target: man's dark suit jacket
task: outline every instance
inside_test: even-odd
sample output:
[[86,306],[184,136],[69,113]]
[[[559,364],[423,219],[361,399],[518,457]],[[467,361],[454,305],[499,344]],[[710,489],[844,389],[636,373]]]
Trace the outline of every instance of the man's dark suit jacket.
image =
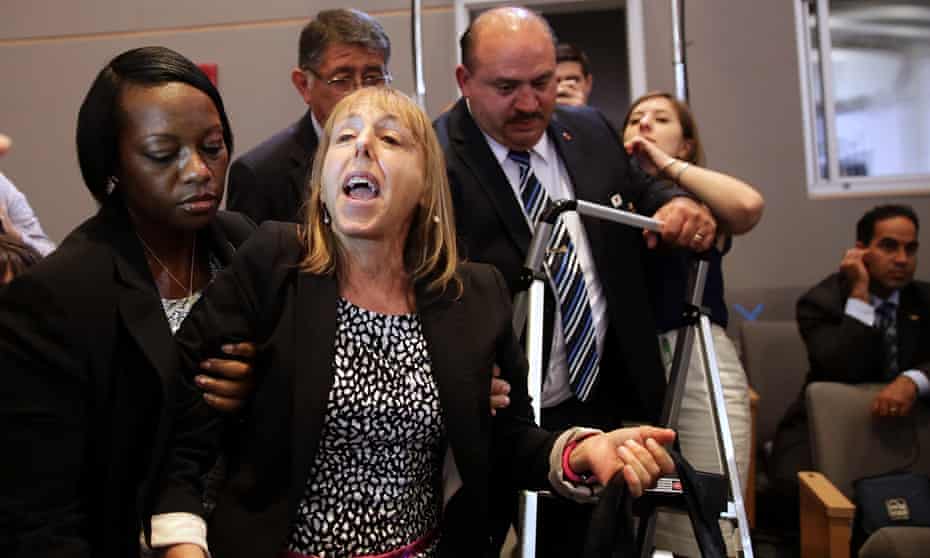
[[[605,419],[594,427],[611,428],[619,426],[621,418],[658,422],[665,391],[665,377],[659,355],[654,322],[649,306],[645,276],[640,261],[644,244],[640,230],[583,216],[583,222],[598,275],[606,297],[609,326],[602,356],[600,379],[592,397]],[[492,264],[502,272],[511,292],[515,292],[531,236],[523,211],[501,167],[462,100],[434,123],[445,153],[463,256],[469,260]],[[650,215],[670,199],[684,192],[669,184],[655,181],[631,166],[615,131],[597,110],[582,108],[556,108],[547,131],[569,173],[577,199],[614,207],[618,194],[623,208]],[[546,339],[551,341],[555,299],[549,294],[546,303]],[[543,350],[548,361],[549,343]]]
[[[0,292],[0,448],[0,555],[5,557],[64,556],[76,558],[121,558],[138,555],[139,519],[147,507],[145,483],[163,457],[174,410],[165,404],[190,391],[179,389],[176,346],[143,251],[120,200],[113,200],[69,235],[58,249]],[[255,227],[240,215],[223,212],[198,236],[224,264],[231,260],[234,249]]]
[[[843,273],[834,273],[816,285],[799,299],[796,310],[799,328],[807,349],[810,366],[805,385],[818,381],[842,382],[851,384],[889,382],[883,369],[883,333],[877,328],[868,326],[845,313],[845,307],[851,288]],[[897,313],[898,349],[899,370],[919,369],[930,376],[930,283],[914,281],[901,290]],[[779,426],[773,451],[773,459],[778,477],[792,477],[797,466],[803,466],[805,460],[809,460],[808,437],[806,408],[803,388]],[[801,464],[795,465],[796,458],[789,457],[793,450],[800,452]]]
[[[211,554],[228,558],[274,558],[282,549],[307,484],[307,476],[317,452],[332,384],[339,290],[336,277],[311,274],[297,269],[304,252],[293,224],[266,223],[238,252],[234,263],[217,278],[176,336],[191,367],[214,346],[229,338],[254,339],[260,347],[255,376],[261,378],[236,446],[227,452],[228,482],[219,494],[208,532]],[[464,484],[448,502],[442,517],[441,555],[445,557],[483,557],[487,549],[489,482],[492,475],[521,487],[541,488],[547,484],[548,458],[555,436],[535,428],[525,382],[526,362],[512,332],[509,296],[500,274],[488,265],[461,264],[462,293],[429,294],[418,289],[417,308],[439,392],[447,439]],[[200,503],[196,490],[190,490],[200,472],[182,467],[166,472],[167,486],[159,512],[195,511]],[[510,406],[492,418],[488,408],[492,362],[497,362],[512,386]],[[211,443],[208,436],[179,434],[188,444],[175,448],[175,453],[190,455],[198,453],[190,440],[200,440],[205,448]]]
[[313,159],[318,144],[318,140],[312,122],[311,114],[309,110],[300,120],[266,140],[236,160],[231,166],[229,172],[227,209],[245,214],[258,224],[270,220],[301,223],[305,220],[301,210],[308,198],[308,182]]

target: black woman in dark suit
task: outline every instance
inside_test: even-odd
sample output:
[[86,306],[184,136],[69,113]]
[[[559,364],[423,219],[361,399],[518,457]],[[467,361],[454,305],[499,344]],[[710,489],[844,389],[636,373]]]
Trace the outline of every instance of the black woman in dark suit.
[[[0,294],[0,449],[0,556],[138,557],[141,520],[149,506],[147,487],[164,455],[180,393],[189,394],[227,412],[238,408],[250,390],[248,368],[243,362],[209,360],[197,381],[207,393],[181,390],[176,347],[171,335],[217,270],[230,262],[234,249],[255,227],[240,215],[218,212],[233,136],[216,87],[189,60],[168,49],[151,47],[128,51],[114,58],[98,75],[80,109],[77,133],[78,157],[86,186],[101,206],[99,212],[75,229],[54,253],[17,278]],[[248,356],[249,348],[233,344],[227,351],[236,357]]]
[[[535,427],[526,388],[526,364],[512,331],[510,297],[501,275],[491,266],[458,261],[450,195],[440,147],[426,115],[405,95],[387,88],[364,88],[338,103],[327,123],[311,176],[311,196],[306,225],[265,223],[212,285],[177,336],[190,367],[224,337],[254,339],[260,348],[256,360],[257,389],[235,449],[229,451],[229,478],[206,529],[207,540],[170,547],[167,556],[203,556],[207,545],[213,556],[234,557],[484,556],[488,551],[490,479],[507,479],[511,486],[543,488],[590,499],[593,488],[582,479],[604,480],[621,470],[634,495],[674,468],[662,445],[675,438],[672,431],[644,426],[605,433],[577,428],[554,434]],[[162,525],[202,534],[207,526],[195,515],[200,498],[196,484],[217,437],[208,408],[201,403],[186,415],[204,414],[202,421],[179,433],[152,522],[153,541]],[[488,406],[493,361],[513,387],[509,406],[492,417]],[[186,514],[189,522],[183,526],[172,521]]]

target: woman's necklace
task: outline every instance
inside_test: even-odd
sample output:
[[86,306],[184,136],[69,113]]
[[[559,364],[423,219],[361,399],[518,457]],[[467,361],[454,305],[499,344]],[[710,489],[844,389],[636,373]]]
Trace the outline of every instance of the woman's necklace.
[[190,271],[189,285],[186,287],[169,269],[149,246],[140,235],[136,234],[140,241],[147,252],[162,268],[167,274],[182,290],[186,288],[188,297],[193,296],[193,287],[195,268],[195,259],[196,237],[192,245]]

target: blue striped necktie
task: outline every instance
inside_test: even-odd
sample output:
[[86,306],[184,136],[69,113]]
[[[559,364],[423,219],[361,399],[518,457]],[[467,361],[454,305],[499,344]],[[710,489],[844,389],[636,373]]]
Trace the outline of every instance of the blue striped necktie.
[[[560,305],[563,336],[565,342],[570,385],[577,399],[584,402],[589,398],[599,373],[599,360],[593,316],[586,284],[574,245],[563,222],[560,217],[554,228],[549,244],[545,267],[553,287],[557,293]],[[518,165],[520,173],[520,195],[525,213],[534,227],[549,201],[549,197],[530,167],[530,154],[525,151],[509,151],[508,157]]]
[[876,325],[883,335],[883,360],[884,368],[883,372],[886,378],[894,378],[898,372],[898,364],[897,360],[898,344],[896,322],[896,304],[889,301],[885,301],[876,308]]

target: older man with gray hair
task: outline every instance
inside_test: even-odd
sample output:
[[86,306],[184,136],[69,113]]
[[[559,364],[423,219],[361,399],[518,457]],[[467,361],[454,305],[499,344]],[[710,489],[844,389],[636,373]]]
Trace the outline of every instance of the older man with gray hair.
[[301,119],[268,139],[235,161],[230,167],[227,208],[244,213],[258,223],[268,220],[302,222],[301,209],[308,196],[307,179],[322,129],[333,107],[344,97],[359,87],[383,85],[392,79],[386,68],[390,57],[390,40],[381,25],[368,14],[354,9],[323,10],[302,29],[299,42],[298,65],[291,70],[291,81],[309,109]]

